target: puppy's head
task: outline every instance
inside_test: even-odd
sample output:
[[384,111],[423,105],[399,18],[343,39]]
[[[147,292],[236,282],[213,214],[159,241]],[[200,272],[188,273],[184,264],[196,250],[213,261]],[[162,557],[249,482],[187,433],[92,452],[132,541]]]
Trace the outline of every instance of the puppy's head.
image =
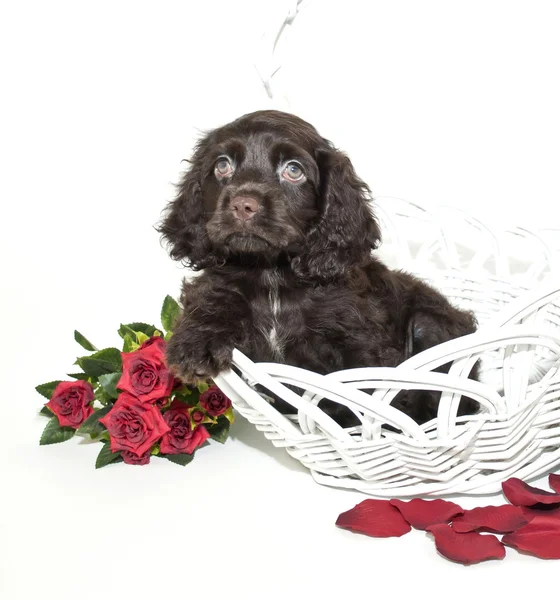
[[181,181],[177,197],[170,204],[159,229],[170,246],[170,254],[175,259],[184,261],[196,269],[251,258],[270,263],[287,259],[296,275],[309,280],[330,280],[341,275],[351,267],[366,260],[380,238],[378,226],[370,210],[367,186],[356,175],[348,158],[338,151],[309,124],[295,116],[277,111],[260,111],[246,115],[227,125],[211,132],[197,144],[190,168]]

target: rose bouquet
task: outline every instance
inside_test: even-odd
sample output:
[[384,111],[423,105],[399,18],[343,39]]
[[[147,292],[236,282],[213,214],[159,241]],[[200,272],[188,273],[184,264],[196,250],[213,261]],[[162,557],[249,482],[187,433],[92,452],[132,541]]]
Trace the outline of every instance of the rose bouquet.
[[63,442],[78,433],[103,443],[96,461],[96,469],[123,460],[126,464],[143,465],[149,463],[152,456],[159,456],[184,466],[193,460],[196,450],[210,438],[222,443],[227,439],[233,416],[231,401],[211,381],[201,381],[195,386],[184,385],[167,367],[164,351],[180,306],[168,295],[164,301],[161,313],[162,329],[143,323],[121,325],[118,332],[122,340],[122,351],[114,347],[99,350],[78,331],[74,332],[75,340],[91,354],[77,358],[76,363],[82,370],[67,376],[73,381],[54,381],[37,386],[36,390],[48,400],[40,412],[50,418],[41,436],[40,445]]

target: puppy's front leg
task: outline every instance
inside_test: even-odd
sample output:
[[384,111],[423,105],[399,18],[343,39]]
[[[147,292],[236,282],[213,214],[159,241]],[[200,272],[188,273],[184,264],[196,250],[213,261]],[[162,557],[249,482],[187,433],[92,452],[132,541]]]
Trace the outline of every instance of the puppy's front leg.
[[231,367],[233,348],[240,344],[246,331],[249,307],[241,293],[213,283],[203,276],[193,282],[185,283],[181,300],[183,310],[173,329],[173,334],[167,346],[167,359],[171,370],[184,382],[191,383],[213,377]]

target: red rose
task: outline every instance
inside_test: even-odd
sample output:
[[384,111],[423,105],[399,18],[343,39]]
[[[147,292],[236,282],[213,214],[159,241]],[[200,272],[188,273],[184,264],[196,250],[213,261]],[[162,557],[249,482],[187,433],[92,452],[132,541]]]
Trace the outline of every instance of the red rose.
[[199,402],[209,415],[216,417],[223,414],[227,409],[231,407],[231,401],[217,386],[213,385],[205,392],[200,397]]
[[46,405],[58,418],[60,426],[68,426],[76,429],[93,413],[93,409],[90,404],[94,398],[94,393],[92,385],[88,382],[82,380],[73,382],[60,382],[56,387],[50,400]]
[[139,458],[153,447],[155,442],[159,440],[163,434],[169,431],[169,427],[164,420],[160,412],[156,407],[141,401],[128,393],[122,392],[119,396],[112,409],[100,421],[107,429],[110,435],[111,452],[122,450],[133,452]]
[[191,454],[211,436],[203,425],[199,425],[193,430],[191,424],[190,416],[188,407],[179,401],[175,400],[168,411],[164,415],[165,421],[169,427],[169,431],[163,436],[160,446],[161,454]]
[[141,350],[146,348],[152,346],[158,347],[163,354],[165,351],[166,343],[164,339],[160,336],[153,336],[142,343],[139,349]]
[[131,353],[122,353],[123,373],[117,385],[119,389],[137,397],[140,401],[153,403],[158,400],[169,396],[173,388],[174,380],[172,373],[168,370],[165,362],[164,341],[160,343],[155,341],[151,344]]
[[206,417],[205,413],[202,410],[194,408],[190,413],[191,418],[192,422],[196,425],[198,425],[202,423]]
[[143,455],[139,456],[132,452],[125,450],[121,451],[121,455],[123,459],[126,464],[137,465],[142,465],[149,464],[150,460],[150,454],[151,456],[150,450],[146,451]]

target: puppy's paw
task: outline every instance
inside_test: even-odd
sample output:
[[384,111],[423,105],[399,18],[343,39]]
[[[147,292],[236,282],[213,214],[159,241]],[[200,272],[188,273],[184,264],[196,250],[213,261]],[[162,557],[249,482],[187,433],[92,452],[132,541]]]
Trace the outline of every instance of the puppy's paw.
[[221,372],[231,368],[233,348],[210,342],[203,346],[181,343],[171,338],[167,348],[167,361],[170,369],[177,378],[188,384],[195,384],[200,381],[213,378]]

